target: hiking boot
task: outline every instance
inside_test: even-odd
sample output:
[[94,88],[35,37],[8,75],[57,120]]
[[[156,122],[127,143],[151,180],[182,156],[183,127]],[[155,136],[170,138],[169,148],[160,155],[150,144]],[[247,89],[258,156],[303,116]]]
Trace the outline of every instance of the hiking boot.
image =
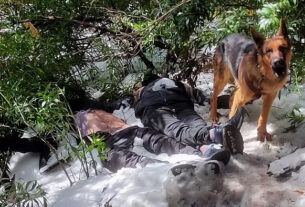
[[[210,161],[205,161],[203,162],[199,161],[194,161],[189,163],[181,164],[175,166],[170,169],[170,173],[174,176],[176,177],[177,176],[188,171],[197,171],[201,174],[203,174],[206,176],[208,176],[217,175],[221,173],[221,169],[220,163],[215,160],[208,160]],[[196,174],[189,174],[193,176]]]
[[[56,157],[56,155],[52,152],[50,157],[45,165],[41,166],[40,165],[39,171],[40,173],[44,173],[49,171],[55,167],[59,164],[59,162]],[[59,160],[62,161],[63,161],[63,159]]]
[[170,169],[172,174],[175,176],[177,176],[186,171],[193,171],[196,167],[195,165],[189,164],[180,164],[176,166],[174,166],[174,167]]
[[229,149],[232,154],[236,154],[238,153],[242,154],[243,152],[244,147],[243,138],[240,132],[237,128],[232,125],[231,125],[227,124],[229,125],[224,125],[216,126],[212,129],[210,131],[210,137],[213,142],[216,143],[222,144],[225,148]]
[[239,107],[236,112],[234,116],[225,123],[224,125],[231,125],[235,127],[239,130],[241,129],[243,123],[245,110],[244,109],[243,107]]
[[225,148],[220,144],[210,144],[208,145],[204,145],[200,147],[200,151],[202,152],[201,157],[205,158],[207,160],[216,160],[224,163],[225,166],[228,162],[229,162],[231,154],[229,150]]
[[239,130],[240,129],[243,122],[243,118],[244,110],[243,108],[239,108],[234,116],[229,120],[225,123],[217,126],[214,126],[214,128],[210,129],[210,137],[211,141],[215,143],[222,144],[225,148],[229,149],[232,154],[236,154],[238,153],[242,154],[243,152],[244,145],[242,136]]
[[210,160],[212,161],[207,162],[204,166],[203,170],[205,174],[212,175],[217,175],[221,173],[221,167],[219,163],[214,160],[215,161]]

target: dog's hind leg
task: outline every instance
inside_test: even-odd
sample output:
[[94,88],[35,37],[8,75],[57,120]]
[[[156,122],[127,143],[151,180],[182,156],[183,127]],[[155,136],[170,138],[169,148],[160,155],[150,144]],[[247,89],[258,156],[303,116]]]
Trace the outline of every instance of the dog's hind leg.
[[232,78],[231,72],[230,71],[226,66],[223,60],[222,56],[219,51],[216,51],[215,55],[214,56],[213,63],[214,71],[213,92],[211,96],[210,109],[210,120],[214,121],[218,121],[217,112],[217,98],[218,96],[222,91],[228,82],[229,83]]

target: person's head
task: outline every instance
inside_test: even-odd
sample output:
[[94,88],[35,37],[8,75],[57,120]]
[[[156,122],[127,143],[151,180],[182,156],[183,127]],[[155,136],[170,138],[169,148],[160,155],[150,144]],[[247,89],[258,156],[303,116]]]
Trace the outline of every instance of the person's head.
[[136,91],[134,91],[132,95],[133,95],[133,102],[132,106],[135,107],[140,97],[140,96],[142,89],[150,83],[160,78],[161,78],[161,77],[155,74],[154,75],[150,69],[149,71],[147,71],[144,75],[143,81],[141,83],[139,87]]

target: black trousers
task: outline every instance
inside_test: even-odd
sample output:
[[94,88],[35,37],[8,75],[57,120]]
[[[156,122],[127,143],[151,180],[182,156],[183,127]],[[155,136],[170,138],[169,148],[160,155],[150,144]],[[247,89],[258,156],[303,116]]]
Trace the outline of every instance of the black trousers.
[[[23,153],[30,152],[40,152],[39,167],[40,168],[46,165],[50,152],[50,148],[40,139],[36,137],[30,138],[21,138],[17,136],[8,136],[6,137],[1,137],[0,140],[0,152],[4,152],[8,151],[13,152],[19,152]],[[47,141],[55,148],[57,148],[57,143],[51,138],[47,138],[46,141]]]
[[190,104],[186,104],[180,103],[181,104],[172,105],[167,107],[151,108],[147,108],[142,115],[141,120],[144,126],[151,128],[167,135],[174,138],[178,141],[190,146],[197,148],[205,144],[210,144],[211,142],[210,138],[209,131],[211,127],[208,127],[206,123],[194,110],[194,106]]
[[115,172],[123,167],[136,167],[137,165],[144,166],[150,163],[161,162],[161,161],[149,158],[135,153],[130,150],[132,150],[135,137],[138,137],[142,139],[144,148],[148,151],[155,154],[166,153],[170,155],[179,153],[188,154],[200,155],[202,153],[196,149],[179,142],[175,139],[149,128],[142,128],[135,126],[125,129],[111,136],[109,136],[105,139],[106,145],[110,150],[106,155],[106,159],[104,161],[104,166],[110,170],[110,171]]
[[5,151],[3,152],[10,150],[10,151],[26,153],[27,152],[42,152],[45,145],[40,139],[34,138],[27,139],[16,137],[6,137],[4,138],[0,138],[0,151]]
[[[144,166],[150,163],[161,162],[161,161],[149,158],[132,152],[135,137],[138,137],[142,139],[144,148],[148,151],[155,154],[166,153],[170,155],[179,153],[188,154],[201,155],[201,151],[177,141],[175,138],[168,136],[150,128],[141,128],[137,126],[132,126],[118,132],[113,135],[107,136],[105,138],[106,145],[110,150],[106,155],[105,159],[103,162],[105,167],[109,169],[110,171],[115,172],[123,167],[136,167],[137,165]],[[35,138],[29,139],[13,138],[11,137],[6,139],[2,138],[0,140],[0,151],[6,151],[9,149],[10,151],[27,152],[41,152],[40,164],[44,154],[43,152],[49,150],[47,146],[39,139]]]

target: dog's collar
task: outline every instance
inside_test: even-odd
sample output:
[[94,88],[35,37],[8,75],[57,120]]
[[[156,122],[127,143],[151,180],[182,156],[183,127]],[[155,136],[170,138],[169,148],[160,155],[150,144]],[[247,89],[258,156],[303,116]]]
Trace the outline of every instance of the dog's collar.
[[[251,101],[249,102],[253,102],[255,100],[260,98],[262,94],[261,89],[261,84],[264,79],[264,76],[262,75],[260,80],[257,83],[256,81],[256,86],[254,85],[252,81],[250,81],[247,73],[245,69],[244,73],[244,77],[246,84],[250,90],[254,92],[255,93]],[[261,65],[257,64],[257,67],[260,72],[260,66]]]

